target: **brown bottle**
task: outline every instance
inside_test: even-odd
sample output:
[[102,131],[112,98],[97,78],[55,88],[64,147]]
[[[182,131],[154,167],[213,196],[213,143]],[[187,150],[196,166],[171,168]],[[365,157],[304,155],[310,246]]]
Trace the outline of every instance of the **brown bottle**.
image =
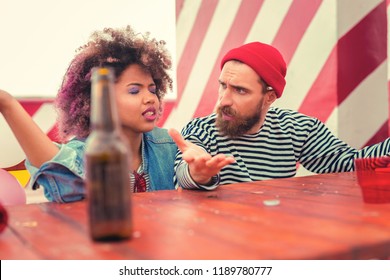
[[129,172],[129,156],[126,143],[122,135],[115,100],[112,68],[94,68],[91,79],[92,84],[91,93],[91,132],[86,141],[85,160],[85,180],[87,191],[87,196],[89,216],[89,226],[91,238],[97,241],[106,241],[126,239],[131,238],[132,230],[131,191]]

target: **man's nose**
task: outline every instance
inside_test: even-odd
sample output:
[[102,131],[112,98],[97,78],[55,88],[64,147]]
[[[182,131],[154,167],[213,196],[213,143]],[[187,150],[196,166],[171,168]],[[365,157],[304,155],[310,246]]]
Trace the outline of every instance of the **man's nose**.
[[227,88],[228,89],[224,89],[221,93],[220,91],[219,100],[219,105],[222,106],[231,106],[232,104],[232,95],[231,91]]

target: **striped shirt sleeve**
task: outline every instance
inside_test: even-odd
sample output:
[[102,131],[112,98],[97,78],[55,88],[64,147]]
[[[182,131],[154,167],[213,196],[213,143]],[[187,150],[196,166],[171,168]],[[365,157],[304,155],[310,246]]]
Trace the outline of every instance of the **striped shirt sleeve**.
[[217,188],[219,184],[219,176],[218,174],[212,177],[211,182],[207,185],[201,185],[196,183],[192,178],[189,172],[188,164],[184,161],[183,161],[178,165],[177,169],[176,174],[177,172],[177,177],[179,178],[178,183],[182,188],[187,189],[198,189],[209,190],[213,190]]

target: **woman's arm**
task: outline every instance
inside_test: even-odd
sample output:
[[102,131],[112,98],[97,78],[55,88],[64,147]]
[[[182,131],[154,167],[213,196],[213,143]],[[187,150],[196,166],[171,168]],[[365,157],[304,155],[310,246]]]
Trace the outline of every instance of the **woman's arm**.
[[51,140],[38,126],[17,100],[7,92],[0,89],[0,111],[11,129],[31,164],[38,167],[55,156],[58,151],[57,147]]

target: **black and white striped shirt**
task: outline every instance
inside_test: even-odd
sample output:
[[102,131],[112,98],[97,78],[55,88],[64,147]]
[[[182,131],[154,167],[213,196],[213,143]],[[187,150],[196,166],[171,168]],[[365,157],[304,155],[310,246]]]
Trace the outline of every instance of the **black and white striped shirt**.
[[187,164],[182,160],[180,150],[176,156],[175,167],[176,174],[175,183],[185,188],[193,188],[214,189],[220,184],[227,184],[239,182],[256,181],[277,178],[293,177],[296,173],[298,163],[302,164],[307,170],[317,173],[345,172],[354,170],[354,158],[382,156],[390,153],[390,138],[378,144],[366,147],[360,150],[353,148],[334,136],[326,126],[317,119],[307,116],[295,111],[270,107],[263,125],[257,133],[246,135],[233,139],[220,135],[215,125],[216,114],[194,119],[183,128],[181,132],[184,138],[202,147],[213,156],[220,153],[235,157],[235,163],[225,166],[216,177],[212,186],[201,186],[193,182],[189,174]]

